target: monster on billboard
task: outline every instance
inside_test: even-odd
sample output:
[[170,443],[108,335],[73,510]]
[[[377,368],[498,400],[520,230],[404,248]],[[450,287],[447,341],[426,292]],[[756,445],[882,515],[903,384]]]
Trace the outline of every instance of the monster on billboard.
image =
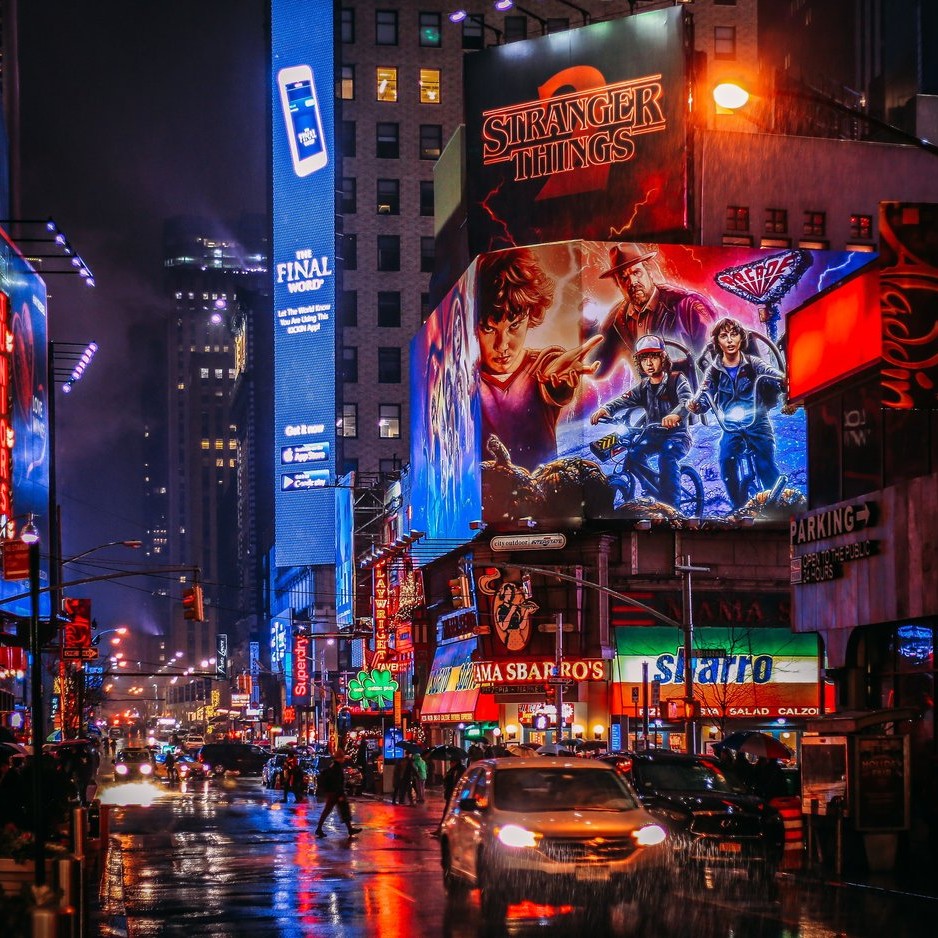
[[635,233],[675,233],[687,229],[686,177],[689,76],[686,14],[680,6],[612,20],[480,51],[465,59],[467,170],[469,193],[468,235],[471,256],[511,246],[541,243],[576,236],[614,241]]
[[[870,262],[870,256],[843,252],[782,251],[655,244],[573,241],[500,251],[479,257],[414,342],[414,392],[415,410],[413,466],[427,483],[425,514],[441,516],[436,536],[465,536],[479,483],[469,468],[476,452],[481,462],[481,521],[510,530],[548,524],[571,528],[586,519],[661,518],[677,525],[785,518],[806,499],[805,420],[786,400],[785,313]],[[473,327],[468,342],[467,396],[442,377],[450,368],[442,314],[456,303]]]

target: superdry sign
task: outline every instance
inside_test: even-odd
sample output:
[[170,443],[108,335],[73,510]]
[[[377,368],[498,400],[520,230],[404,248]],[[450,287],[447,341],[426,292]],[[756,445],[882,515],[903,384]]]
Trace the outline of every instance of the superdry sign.
[[685,171],[688,92],[683,10],[676,6],[478,51],[465,60],[470,251],[474,255],[508,247],[579,238],[607,241],[681,231],[687,227]]

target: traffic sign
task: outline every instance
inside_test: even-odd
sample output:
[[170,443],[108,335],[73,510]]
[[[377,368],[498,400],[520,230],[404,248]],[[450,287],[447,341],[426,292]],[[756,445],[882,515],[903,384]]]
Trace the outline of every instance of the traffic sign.
[[547,684],[569,686],[575,682],[572,679],[555,676],[547,677]]
[[29,545],[18,540],[8,540],[3,543],[2,551],[3,557],[3,576],[5,580],[21,580],[29,578]]

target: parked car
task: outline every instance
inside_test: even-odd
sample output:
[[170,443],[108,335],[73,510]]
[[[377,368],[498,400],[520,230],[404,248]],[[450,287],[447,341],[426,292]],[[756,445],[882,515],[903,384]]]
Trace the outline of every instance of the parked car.
[[654,875],[669,856],[666,850],[666,831],[643,807],[622,776],[611,767],[594,760],[507,757],[480,761],[469,766],[459,782],[441,825],[441,860],[445,890],[452,898],[474,885],[480,888],[483,919],[497,925],[504,917],[509,904],[525,900],[558,905],[570,904],[587,906],[587,913],[605,928],[612,906],[633,899],[645,879]]
[[286,759],[286,753],[278,753],[273,755],[264,763],[261,775],[264,786],[269,789],[276,788],[281,783],[282,771],[283,765]]
[[[319,796],[318,783],[318,774],[334,762],[330,755],[321,755],[300,761],[307,776],[309,793]],[[347,761],[344,767],[344,774],[347,793],[355,795],[361,795],[363,788],[363,777],[360,769]]]
[[751,794],[736,777],[725,772],[713,757],[658,750],[628,753],[625,758],[611,756],[605,758],[617,762],[616,769],[630,781],[646,809],[670,830],[672,848],[679,854],[680,866],[690,864],[699,870],[720,868],[746,872],[753,876],[772,877],[780,862],[783,840],[783,826],[779,814],[758,795]]
[[264,765],[269,757],[268,753],[255,745],[233,742],[207,743],[198,750],[197,759],[204,764],[210,773],[218,775],[228,772],[246,775],[260,776]]
[[152,751],[146,747],[124,747],[117,754],[114,761],[114,769],[116,778],[123,780],[136,780],[150,778],[155,776],[157,767]]

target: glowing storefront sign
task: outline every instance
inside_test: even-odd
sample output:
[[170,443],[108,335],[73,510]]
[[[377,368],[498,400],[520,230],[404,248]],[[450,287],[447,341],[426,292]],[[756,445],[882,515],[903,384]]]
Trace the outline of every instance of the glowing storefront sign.
[[388,659],[389,646],[388,621],[389,586],[387,564],[379,563],[373,567],[374,638],[374,650],[370,663],[372,668],[384,664]]
[[308,636],[295,634],[293,642],[293,667],[292,698],[295,706],[307,706],[310,700],[311,692],[311,674],[309,664],[309,652],[310,640]]
[[548,681],[552,678],[566,679],[572,682],[595,681],[602,681],[606,679],[605,662],[601,659],[580,659],[568,658],[560,662],[559,670],[554,660],[478,661],[474,663],[474,681],[480,686],[519,684]]
[[[333,67],[333,5],[322,0],[272,0],[271,17],[273,119],[272,124],[275,401],[275,446],[277,473],[275,500],[277,566],[334,563],[336,438],[335,433],[335,171]],[[297,453],[304,462],[309,454],[316,454],[316,469],[297,469]]]

